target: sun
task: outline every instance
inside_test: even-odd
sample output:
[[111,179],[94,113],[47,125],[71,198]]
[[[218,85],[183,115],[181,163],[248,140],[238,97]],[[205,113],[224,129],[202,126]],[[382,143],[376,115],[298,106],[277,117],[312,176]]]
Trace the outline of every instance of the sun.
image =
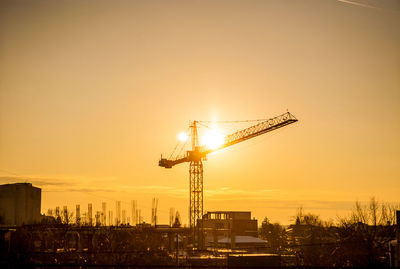
[[224,135],[222,133],[215,129],[212,129],[205,133],[204,138],[204,143],[207,148],[212,149],[216,149],[223,145],[225,141]]
[[186,142],[188,139],[188,135],[184,132],[180,132],[182,133],[179,133],[177,137],[178,137],[178,141],[179,140],[182,142]]

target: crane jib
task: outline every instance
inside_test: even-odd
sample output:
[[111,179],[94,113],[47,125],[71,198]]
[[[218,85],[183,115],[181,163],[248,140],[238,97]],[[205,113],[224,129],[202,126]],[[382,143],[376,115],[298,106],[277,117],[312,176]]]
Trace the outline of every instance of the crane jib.
[[266,128],[255,130],[251,132],[245,133],[244,135],[240,134],[234,135],[236,134],[233,134],[234,138],[230,140],[225,143],[222,147],[226,147],[235,144],[246,140],[257,136],[263,134],[280,128],[295,122],[298,120],[296,119],[291,119],[287,120]]
[[207,154],[214,152],[227,147],[249,139],[263,134],[283,127],[290,124],[298,121],[293,115],[288,112],[274,118],[269,119],[250,127],[244,129],[229,135],[225,137],[225,141],[223,145],[215,149],[206,149],[202,147],[197,147],[191,151],[187,151],[184,156],[176,159],[172,160],[161,158],[159,162],[159,166],[167,168],[171,168],[175,165],[185,162],[197,162],[202,160],[206,158]]

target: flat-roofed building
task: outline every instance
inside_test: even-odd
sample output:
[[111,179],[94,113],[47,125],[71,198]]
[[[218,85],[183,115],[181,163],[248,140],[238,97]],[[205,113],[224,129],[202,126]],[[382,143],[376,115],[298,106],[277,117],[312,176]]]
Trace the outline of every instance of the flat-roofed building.
[[210,211],[203,216],[203,220],[205,240],[206,245],[213,245],[217,246],[219,240],[229,237],[230,238],[233,236],[248,236],[257,237],[258,232],[257,225],[257,220],[251,218],[251,211]]
[[15,225],[19,226],[23,224],[31,224],[40,222],[41,218],[41,188],[33,187],[31,183],[16,183],[14,184],[10,184],[0,185],[0,224],[7,225]]

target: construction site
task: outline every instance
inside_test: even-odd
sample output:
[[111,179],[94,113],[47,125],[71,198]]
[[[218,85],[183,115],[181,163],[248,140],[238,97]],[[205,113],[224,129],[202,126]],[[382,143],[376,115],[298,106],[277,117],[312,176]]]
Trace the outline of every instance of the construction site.
[[394,0],[245,0],[16,0],[0,0],[0,268],[332,268],[400,268],[400,0]]
[[[41,202],[41,189],[33,186],[29,183],[6,184],[0,186],[0,259],[1,265],[50,267],[54,266],[95,267],[114,267],[167,268],[171,267],[182,268],[300,268],[317,266],[331,267],[337,265],[358,267],[399,266],[399,250],[398,243],[400,216],[400,211],[397,211],[397,219],[392,219],[396,208],[383,205],[379,223],[371,225],[364,221],[366,216],[359,215],[362,222],[351,221],[348,225],[336,226],[324,226],[317,216],[298,214],[295,223],[286,227],[270,223],[268,219],[258,220],[253,217],[251,211],[226,211],[204,210],[203,162],[207,159],[207,155],[297,122],[292,113],[287,112],[274,118],[257,120],[255,124],[225,136],[215,132],[215,127],[208,126],[212,122],[198,121],[191,122],[187,132],[180,135],[178,143],[169,158],[160,158],[158,165],[164,168],[171,168],[182,163],[189,163],[189,225],[184,225],[179,213],[171,207],[169,213],[169,223],[158,223],[158,198],[151,199],[151,214],[150,221],[144,219],[140,208],[136,200],[131,200],[129,206],[117,200],[115,206],[102,202],[96,211],[93,203],[88,203],[84,208],[78,203],[73,210],[64,205],[48,210],[46,214],[40,214]],[[374,236],[371,243],[376,245],[371,261],[362,256],[368,254],[369,245],[360,242],[358,238],[368,238],[372,232]],[[198,129],[200,125],[209,130],[212,136],[202,145]],[[349,248],[356,248],[361,253],[354,255],[350,254]],[[247,123],[254,120],[224,122],[220,123]],[[373,199],[369,208],[378,207]]]
[[[169,169],[183,163],[189,163],[188,187],[189,225],[184,225],[178,211],[171,207],[169,211],[169,223],[159,223],[158,212],[158,198],[151,199],[151,218],[146,221],[136,199],[129,203],[116,200],[115,205],[102,202],[100,206],[90,203],[83,207],[78,203],[72,210],[66,206],[58,206],[41,215],[41,189],[29,183],[21,183],[0,185],[0,266],[75,267],[188,268],[300,268],[320,266],[325,267],[364,267],[373,268],[382,266],[395,268],[399,266],[399,236],[400,212],[389,205],[382,204],[380,213],[376,210],[364,215],[363,211],[357,211],[351,220],[343,219],[341,225],[325,224],[315,215],[299,212],[294,223],[288,226],[270,223],[268,219],[258,220],[252,216],[252,211],[216,210],[204,210],[204,194],[203,163],[210,154],[284,127],[298,121],[290,112],[268,119],[212,122],[206,121],[191,121],[187,132],[179,134],[179,141],[168,158],[161,157],[158,163],[160,167]],[[224,134],[215,128],[215,124],[249,123],[256,123],[232,133]],[[200,138],[200,126],[209,132],[203,133],[208,139]],[[379,208],[376,200],[371,200],[370,208]],[[368,250],[374,248],[372,257]],[[367,221],[372,216],[375,222]]]
[[[298,121],[292,114],[288,112],[273,118],[261,120],[249,120],[244,122],[256,121],[259,123],[230,134],[224,135],[219,133],[207,124],[229,123],[228,121],[218,122],[193,121],[189,127],[189,134],[184,133],[182,137],[184,142],[182,146],[178,143],[168,159],[161,157],[158,165],[165,168],[171,168],[176,165],[189,162],[189,191],[190,195],[189,200],[189,227],[192,231],[192,235],[191,239],[194,249],[202,250],[205,246],[205,240],[203,214],[203,210],[204,206],[203,197],[204,186],[203,181],[203,161],[207,159],[207,155],[242,142],[278,129]],[[209,139],[201,146],[198,133],[199,126],[202,126],[210,130],[208,134]],[[187,141],[190,141],[190,149],[182,153]],[[229,214],[222,214],[225,218],[232,219]],[[231,121],[231,123],[237,123],[241,121]],[[182,150],[176,151],[179,147]]]
[[[121,258],[125,264],[145,266],[152,265],[207,266],[227,267],[228,263],[264,266],[279,266],[283,264],[280,255],[268,253],[269,245],[267,241],[258,238],[258,224],[256,219],[251,217],[251,211],[214,211],[204,212],[203,191],[203,161],[207,160],[207,155],[222,149],[283,127],[298,121],[293,115],[288,112],[279,116],[263,120],[256,120],[256,124],[223,137],[214,133],[207,144],[201,145],[199,141],[198,129],[199,125],[211,129],[204,121],[193,121],[182,138],[183,146],[178,143],[169,159],[160,157],[159,166],[169,168],[184,162],[189,162],[189,227],[182,227],[179,213],[170,208],[169,224],[162,225],[157,222],[158,199],[152,198],[151,219],[150,224],[143,221],[141,211],[137,206],[137,201],[132,200],[129,212],[121,207],[121,201],[115,201],[115,211],[107,209],[107,203],[103,202],[100,211],[93,212],[93,204],[89,203],[85,212],[77,204],[74,213],[65,206],[49,209],[46,215],[39,216],[36,211],[37,218],[14,221],[4,221],[2,229],[3,259],[18,259],[13,255],[20,255],[23,247],[27,256],[21,262],[42,265],[73,263],[74,264],[120,264]],[[26,194],[35,188],[30,184],[20,185]],[[4,190],[2,196],[5,201],[14,194]],[[13,210],[13,202],[4,206],[2,212]],[[283,263],[294,263],[289,254]],[[15,242],[15,237],[24,242],[22,246]],[[103,253],[110,253],[105,260],[101,258]],[[190,150],[183,151],[189,140]],[[9,215],[5,213],[3,219]]]

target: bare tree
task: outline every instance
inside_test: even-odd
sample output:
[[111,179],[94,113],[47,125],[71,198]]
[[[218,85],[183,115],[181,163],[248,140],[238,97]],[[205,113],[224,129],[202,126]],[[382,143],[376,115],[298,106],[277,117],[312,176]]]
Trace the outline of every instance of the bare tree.
[[396,210],[399,206],[385,203],[381,203],[372,197],[368,204],[362,204],[357,201],[350,216],[339,218],[339,235],[340,243],[336,252],[337,257],[342,257],[342,263],[352,266],[381,266],[387,259],[386,250],[387,252],[387,243],[395,237],[395,228],[394,223]]

